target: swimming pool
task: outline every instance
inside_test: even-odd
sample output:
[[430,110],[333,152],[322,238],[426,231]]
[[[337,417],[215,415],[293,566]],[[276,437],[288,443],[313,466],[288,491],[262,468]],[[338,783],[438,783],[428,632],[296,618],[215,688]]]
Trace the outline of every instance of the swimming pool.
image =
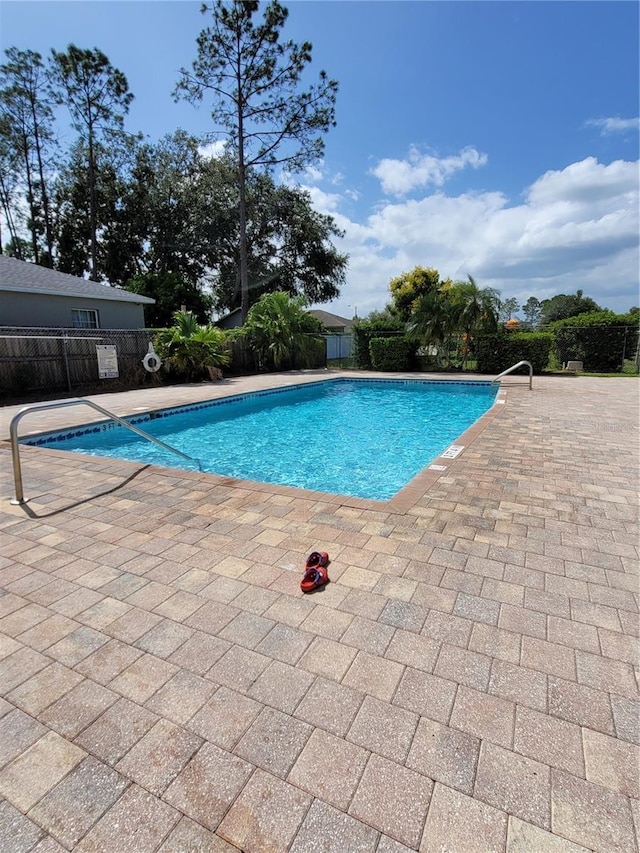
[[[388,501],[494,404],[497,388],[486,382],[356,379],[334,379],[235,396],[129,417],[129,421],[157,438],[199,460],[203,471],[236,478]],[[22,443],[190,470],[199,468],[110,421],[27,438]]]

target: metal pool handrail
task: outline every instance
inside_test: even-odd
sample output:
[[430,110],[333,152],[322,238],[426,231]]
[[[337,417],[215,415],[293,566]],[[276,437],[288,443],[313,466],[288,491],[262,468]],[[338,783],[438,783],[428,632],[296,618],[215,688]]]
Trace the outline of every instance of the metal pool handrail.
[[15,493],[15,497],[9,502],[14,505],[26,504],[29,499],[24,497],[19,449],[18,424],[25,415],[33,411],[40,411],[82,404],[89,406],[128,429],[157,445],[186,459],[197,464],[200,471],[202,470],[200,461],[171,446],[118,416],[105,408],[90,400],[82,398],[57,402],[27,406],[14,416],[10,424],[10,434]]
[[525,360],[521,360],[521,361],[507,369],[491,380],[491,385],[498,381],[503,377],[513,372],[519,368],[525,365],[529,367],[529,390],[532,390],[532,384],[533,370],[532,366],[530,362]]

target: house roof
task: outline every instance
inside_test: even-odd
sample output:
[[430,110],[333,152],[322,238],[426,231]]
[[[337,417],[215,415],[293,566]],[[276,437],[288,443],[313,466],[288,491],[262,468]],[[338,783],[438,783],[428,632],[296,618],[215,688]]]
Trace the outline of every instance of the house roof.
[[238,327],[242,325],[241,318],[241,308],[239,307],[216,319],[214,324],[226,329]]
[[318,309],[313,309],[308,312],[320,320],[327,329],[338,328],[350,328],[353,324],[352,320]]
[[[340,329],[352,328],[353,321],[319,309],[312,309],[307,312],[321,321],[325,328],[328,330],[339,328]],[[215,321],[219,325],[229,327],[235,323],[241,317],[241,309],[237,308]]]
[[122,289],[84,279],[0,254],[0,291],[14,292],[104,300],[145,304],[155,304],[154,299],[126,291]]

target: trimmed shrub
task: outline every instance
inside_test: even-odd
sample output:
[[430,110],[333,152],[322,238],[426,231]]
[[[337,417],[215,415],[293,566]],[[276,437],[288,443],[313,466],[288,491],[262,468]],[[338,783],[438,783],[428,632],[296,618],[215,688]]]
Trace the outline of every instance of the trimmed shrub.
[[551,323],[550,327],[555,337],[555,343],[558,359],[562,363],[572,360],[581,360],[585,370],[606,372],[621,370],[624,358],[633,357],[638,344],[638,326],[629,315],[618,315],[610,311],[603,311],[580,315]]
[[416,344],[405,337],[396,337],[377,338],[370,339],[370,358],[373,369],[381,371],[411,371],[415,366]]
[[361,369],[372,369],[370,349],[370,341],[374,338],[398,338],[404,336],[404,326],[400,321],[393,323],[386,321],[363,321],[353,325],[354,345],[354,353],[357,367]]
[[[537,332],[513,332],[501,331],[494,334],[479,335],[476,340],[477,372],[498,374],[521,360],[525,360],[531,363],[534,373],[540,373],[547,367],[554,340],[552,334]],[[522,371],[526,372],[527,368],[523,366]]]
[[514,356],[512,364],[522,359],[530,362],[535,373],[540,373],[547,368],[551,351],[553,346],[553,336],[545,332],[521,332],[508,334],[512,339],[512,352]]

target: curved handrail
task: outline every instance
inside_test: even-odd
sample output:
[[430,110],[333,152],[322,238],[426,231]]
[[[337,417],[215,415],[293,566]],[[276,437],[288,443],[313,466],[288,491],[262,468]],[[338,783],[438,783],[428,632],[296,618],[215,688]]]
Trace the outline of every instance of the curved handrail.
[[521,361],[507,369],[491,380],[491,385],[498,381],[503,377],[513,372],[519,368],[525,365],[529,367],[529,390],[532,390],[532,384],[533,370],[532,366],[530,362],[525,360],[521,360]]
[[166,443],[116,415],[93,401],[83,398],[68,400],[40,405],[33,405],[25,407],[14,416],[10,424],[10,434],[15,492],[15,497],[9,502],[14,505],[21,505],[29,500],[24,498],[19,450],[18,424],[25,415],[33,411],[40,411],[82,404],[86,404],[121,425],[163,448],[197,464],[200,471],[202,471],[201,461],[188,455]]

